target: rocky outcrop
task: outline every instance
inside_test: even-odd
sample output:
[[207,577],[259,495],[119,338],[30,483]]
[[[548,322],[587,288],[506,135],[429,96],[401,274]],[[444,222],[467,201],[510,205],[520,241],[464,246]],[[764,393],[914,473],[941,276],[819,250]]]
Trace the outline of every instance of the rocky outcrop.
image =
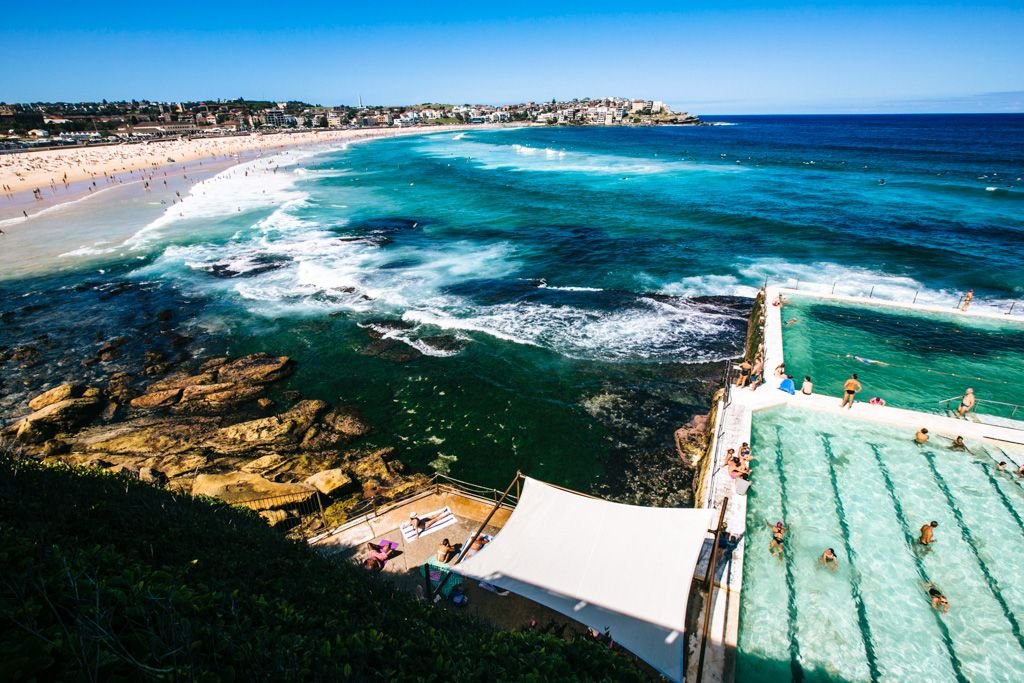
[[[46,462],[96,467],[173,490],[213,496],[232,503],[264,499],[255,509],[285,508],[264,515],[269,524],[311,524],[309,518],[299,519],[300,504],[315,496],[334,509],[330,519],[339,519],[366,497],[388,498],[405,493],[425,483],[426,477],[405,475],[391,448],[346,451],[347,444],[370,432],[370,426],[352,406],[332,407],[320,400],[302,400],[295,390],[275,393],[285,408],[263,395],[271,384],[294,373],[294,363],[286,357],[255,354],[238,358],[213,358],[190,371],[181,369],[152,380],[144,373],[115,372],[106,380],[106,391],[76,383],[60,384],[30,399],[31,412],[5,429],[4,436],[16,437],[29,454]],[[110,359],[126,342],[118,338],[104,346]]]
[[43,406],[4,431],[9,435],[13,435],[17,440],[27,444],[40,444],[53,436],[71,431],[87,423],[96,417],[102,411],[102,395],[99,389],[95,387],[82,388],[79,396],[73,398],[73,392],[63,399],[52,401],[53,397],[62,395],[63,391],[55,393],[47,392],[33,399],[36,404]]
[[691,467],[696,465],[704,455],[708,440],[707,435],[709,415],[695,415],[689,422],[674,433],[674,439],[677,451],[681,459]]

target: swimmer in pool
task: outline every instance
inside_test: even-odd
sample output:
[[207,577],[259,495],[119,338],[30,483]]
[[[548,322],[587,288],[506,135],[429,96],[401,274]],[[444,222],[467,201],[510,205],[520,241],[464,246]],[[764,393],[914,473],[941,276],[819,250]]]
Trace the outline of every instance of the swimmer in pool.
[[922,445],[926,443],[929,439],[929,433],[927,428],[922,427],[915,435],[914,440],[918,445]]
[[890,364],[881,361],[855,355],[847,354],[846,357],[851,358],[860,362],[864,364],[871,365],[889,366]]
[[780,561],[783,557],[785,538],[788,529],[784,526],[782,521],[778,521],[774,525],[766,521],[768,525],[772,530],[772,538],[770,542],[769,548],[770,554],[777,554]]
[[820,565],[830,568],[834,571],[838,569],[838,559],[833,548],[827,548],[818,559]]
[[971,453],[970,449],[966,445],[963,437],[958,435],[958,436],[951,440],[951,443],[949,447],[952,450],[967,451],[965,452]]
[[944,614],[948,613],[950,605],[947,598],[933,585],[926,584],[928,595],[934,610],[940,611]]
[[921,527],[919,542],[922,545],[927,546],[935,543],[936,541],[933,536],[934,530],[938,526],[938,522],[934,520],[926,524]]

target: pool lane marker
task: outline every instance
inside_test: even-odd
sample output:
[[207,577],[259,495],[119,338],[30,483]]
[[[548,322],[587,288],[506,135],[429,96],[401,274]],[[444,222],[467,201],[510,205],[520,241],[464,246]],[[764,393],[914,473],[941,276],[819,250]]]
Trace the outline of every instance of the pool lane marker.
[[961,511],[956,505],[955,499],[944,479],[938,471],[935,462],[935,454],[931,451],[925,451],[924,454],[935,480],[958,524],[962,538],[970,549],[979,567],[992,594],[1002,609],[1004,616],[1010,624],[1013,634],[1021,648],[1024,649],[1024,640],[1019,623],[1007,603],[995,578],[982,558],[976,546],[970,530],[966,524]]
[[[786,538],[782,553],[784,558],[787,593],[788,631],[790,658],[790,667],[792,680],[798,683],[802,683],[805,677],[802,665],[800,661],[800,651],[797,636],[797,624],[798,616],[795,597],[796,593],[793,567],[791,538]],[[779,476],[781,500],[781,511],[783,520],[789,519],[788,513],[786,489],[786,480],[782,465],[783,451],[782,453],[781,425],[775,425],[776,440],[775,447],[775,465]]]
[[1008,496],[1002,489],[990,467],[983,463],[973,462],[982,469],[1004,506],[1015,520],[1020,530],[1024,533],[1024,521],[1014,507]]
[[832,447],[830,434],[822,434],[821,436],[828,463],[830,479],[843,542],[850,568],[850,576],[853,597],[857,612],[858,622],[865,650],[869,670],[872,681],[877,681],[881,679],[881,674],[879,670],[860,582],[860,573],[855,567],[854,561],[856,554],[852,547],[850,531],[844,507],[839,490],[836,470],[834,465],[835,457]]
[[[897,495],[889,472],[882,458],[880,446],[873,444],[868,444],[873,452],[895,511],[896,515],[904,534],[904,539],[908,550],[913,560],[920,579],[926,584],[932,584],[921,558],[916,551],[916,540],[907,521],[904,511]],[[948,627],[942,615],[929,604],[930,609],[942,634],[942,639],[947,651],[956,679],[960,683],[967,683],[968,679],[963,672],[962,665],[957,655]]]

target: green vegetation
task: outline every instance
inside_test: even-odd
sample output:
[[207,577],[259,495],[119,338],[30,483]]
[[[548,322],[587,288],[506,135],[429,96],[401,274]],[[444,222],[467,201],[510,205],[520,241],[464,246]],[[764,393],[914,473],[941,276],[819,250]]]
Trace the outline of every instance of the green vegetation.
[[567,642],[533,632],[501,632],[461,615],[416,601],[355,566],[334,562],[268,528],[254,513],[161,490],[100,471],[45,466],[0,455],[0,680],[134,680],[145,678],[196,680],[614,680],[644,680],[631,661],[588,641]]

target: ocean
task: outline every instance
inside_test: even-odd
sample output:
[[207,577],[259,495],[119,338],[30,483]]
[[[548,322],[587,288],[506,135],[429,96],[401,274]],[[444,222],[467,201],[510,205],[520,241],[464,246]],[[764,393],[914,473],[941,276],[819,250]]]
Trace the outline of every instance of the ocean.
[[31,270],[17,271],[18,254],[6,253],[0,287],[1,348],[34,345],[40,361],[24,369],[11,360],[3,366],[0,411],[22,412],[26,394],[64,380],[98,378],[122,366],[89,362],[99,346],[123,335],[123,368],[139,363],[146,348],[193,356],[260,351],[295,357],[300,369],[284,389],[358,408],[374,429],[365,444],[396,447],[407,467],[500,487],[516,472],[621,499],[686,504],[688,475],[673,452],[672,431],[706,408],[725,363],[741,351],[751,298],[765,281],[804,289],[953,305],[972,287],[975,307],[1006,311],[1024,296],[1024,115],[703,117],[717,126],[639,128],[533,128],[445,132],[251,160],[191,186],[183,204],[118,203],[116,217],[105,222],[100,200],[77,204],[73,221],[63,219],[78,241],[59,256],[36,259]]

